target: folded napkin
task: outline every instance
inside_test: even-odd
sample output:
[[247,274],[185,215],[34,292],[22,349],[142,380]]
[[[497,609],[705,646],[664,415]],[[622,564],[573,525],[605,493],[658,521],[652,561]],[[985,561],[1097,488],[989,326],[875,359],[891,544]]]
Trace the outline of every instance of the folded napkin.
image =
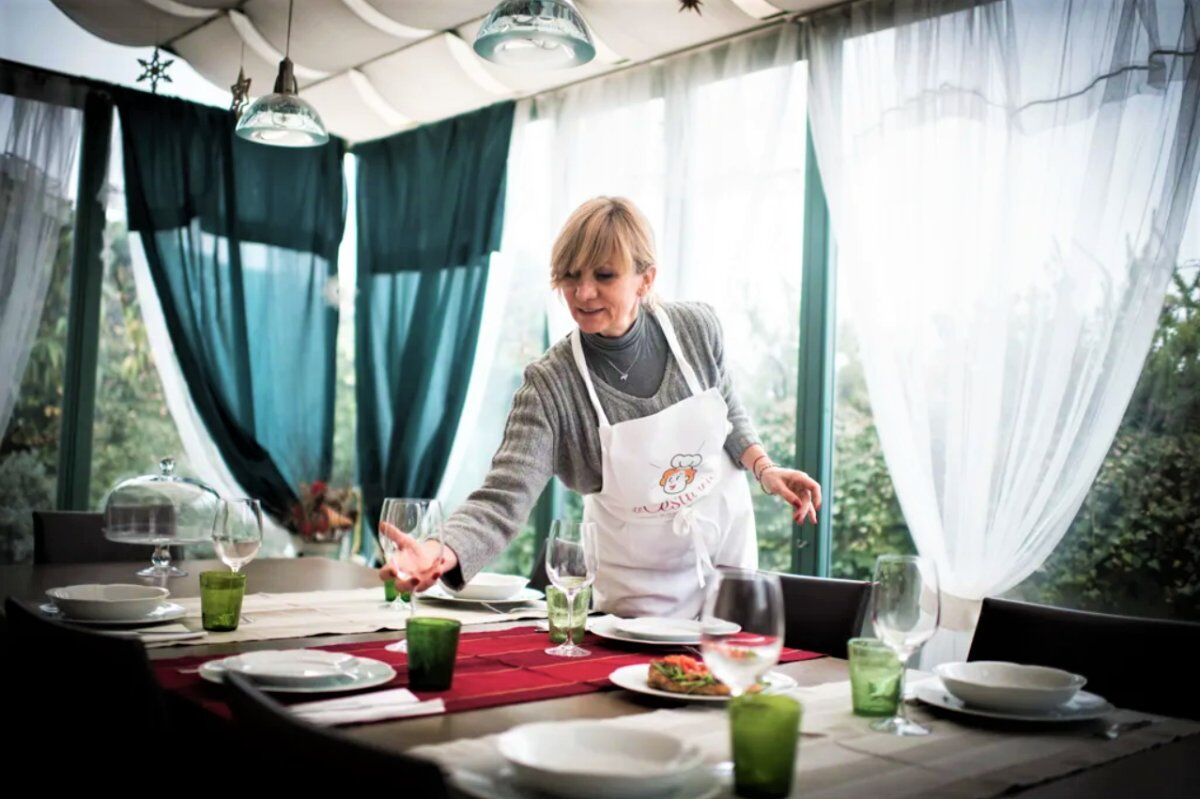
[[139,629],[104,630],[92,630],[97,633],[113,637],[130,638],[136,638],[147,644],[159,643],[204,638],[208,633],[203,630],[191,630],[182,624],[171,624]]
[[289,710],[305,721],[322,726],[372,722],[395,718],[439,714],[445,712],[444,700],[438,699],[421,701],[407,689],[400,688],[349,697],[291,705]]

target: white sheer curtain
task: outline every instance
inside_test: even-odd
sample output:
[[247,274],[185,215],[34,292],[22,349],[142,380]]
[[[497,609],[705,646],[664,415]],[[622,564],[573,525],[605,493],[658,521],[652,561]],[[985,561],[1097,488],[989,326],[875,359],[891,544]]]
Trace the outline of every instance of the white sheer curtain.
[[71,107],[0,94],[0,279],[0,434],[7,428],[42,313],[62,229],[72,216],[73,176],[83,114]]
[[[215,489],[222,496],[228,498],[249,496],[230,472],[212,440],[194,404],[179,366],[166,324],[161,305],[151,277],[139,234],[130,232],[129,236],[130,254],[138,300],[146,330],[147,339],[158,375],[162,382],[165,401],[180,438],[189,469],[193,476]],[[262,556],[295,555],[287,531],[268,514],[264,514]]]
[[[776,417],[794,414],[802,237],[796,235],[796,221],[803,215],[804,157],[805,113],[806,71],[798,60],[799,36],[791,25],[518,103],[510,151],[504,239],[500,255],[512,271],[486,401],[469,432],[476,465],[464,465],[450,494],[451,504],[478,485],[488,464],[481,456],[495,451],[522,367],[541,352],[543,308],[549,311],[551,340],[557,340],[574,326],[566,309],[548,287],[550,245],[569,213],[586,199],[600,194],[628,196],[647,214],[656,233],[659,253],[658,292],[666,299],[704,300],[715,305],[724,323],[729,366],[754,419],[774,419],[789,445],[775,456],[788,457],[794,424]],[[787,562],[790,529],[785,508],[781,507],[776,562]]]
[[[804,27],[815,143],[839,248],[840,291],[847,292],[860,340],[870,399],[891,475],[917,547],[940,567],[950,629],[973,629],[977,600],[1010,589],[1040,566],[1066,532],[1103,461],[1138,378],[1176,259],[1196,180],[1200,98],[1196,2],[1173,0],[1018,0],[965,4],[898,1],[856,3],[811,19]],[[933,658],[964,657],[969,634],[944,636]]]

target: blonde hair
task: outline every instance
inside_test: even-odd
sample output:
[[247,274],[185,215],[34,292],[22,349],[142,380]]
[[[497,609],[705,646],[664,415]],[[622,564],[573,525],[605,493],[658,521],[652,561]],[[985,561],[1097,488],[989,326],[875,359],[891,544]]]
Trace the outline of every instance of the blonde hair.
[[[645,215],[627,198],[602,196],[590,199],[577,208],[567,220],[554,243],[551,255],[551,287],[558,289],[565,283],[570,275],[596,269],[616,259],[624,271],[631,270],[640,275],[656,264],[656,258],[652,231]],[[648,292],[642,301],[651,305],[654,301],[652,292]]]

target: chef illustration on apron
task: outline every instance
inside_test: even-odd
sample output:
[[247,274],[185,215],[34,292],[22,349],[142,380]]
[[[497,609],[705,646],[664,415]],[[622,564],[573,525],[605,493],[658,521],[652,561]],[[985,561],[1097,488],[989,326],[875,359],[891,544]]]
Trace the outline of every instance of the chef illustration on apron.
[[599,400],[584,357],[579,329],[572,333],[572,351],[598,418],[602,458],[602,489],[584,497],[584,520],[597,523],[597,571],[592,590],[596,608],[622,616],[699,617],[706,585],[717,565],[757,568],[757,547],[752,502],[747,482],[725,452],[724,444],[732,428],[727,405],[717,386],[703,390],[690,364],[684,358],[668,314],[657,308],[654,313],[690,390],[690,396],[650,416],[610,425]]

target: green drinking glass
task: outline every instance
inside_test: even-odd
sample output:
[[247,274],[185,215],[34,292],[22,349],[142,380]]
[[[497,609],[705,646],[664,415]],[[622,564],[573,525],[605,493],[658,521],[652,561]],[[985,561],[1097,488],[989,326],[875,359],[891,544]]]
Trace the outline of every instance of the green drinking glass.
[[873,638],[853,638],[848,642],[849,665],[854,715],[869,717],[892,717],[896,714],[899,698],[902,665],[895,653],[880,640]]
[[[564,592],[555,586],[547,586],[546,590],[549,636],[551,643],[562,644],[567,640],[568,613],[566,597]],[[574,624],[571,631],[573,643],[578,644],[583,642],[585,634],[587,613],[590,606],[591,586],[581,588],[576,595],[570,617]]]
[[801,717],[801,704],[793,698],[781,695],[745,694],[730,700],[729,714],[736,795],[753,799],[777,799],[790,795],[798,746]]
[[243,572],[208,571],[200,574],[202,627],[208,631],[219,632],[232,631],[238,628],[247,575]]
[[409,688],[418,691],[443,691],[451,687],[461,626],[461,622],[451,619],[419,616],[408,619],[406,630]]
[[384,582],[385,598],[386,602],[391,603],[395,601],[399,595],[395,587],[395,583],[394,579],[389,579]]

